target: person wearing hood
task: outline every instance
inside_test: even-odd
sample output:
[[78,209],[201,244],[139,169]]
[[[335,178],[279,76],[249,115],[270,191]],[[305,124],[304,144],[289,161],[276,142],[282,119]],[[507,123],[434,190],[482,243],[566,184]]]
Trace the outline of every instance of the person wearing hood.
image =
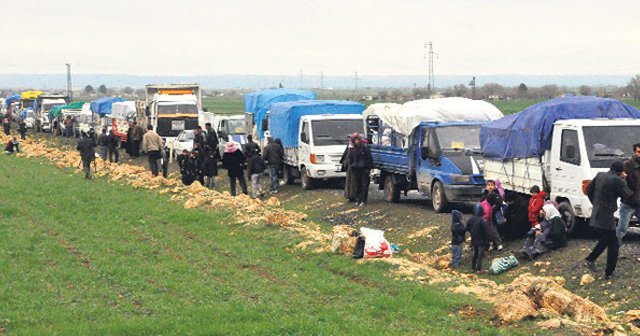
[[493,248],[499,251],[503,250],[502,240],[498,231],[498,224],[496,220],[497,211],[501,214],[503,201],[497,192],[493,189],[484,199],[480,204],[483,208],[484,218],[488,228],[490,234],[489,239],[490,242],[493,243]]
[[241,151],[237,146],[236,142],[228,141],[226,145],[222,160],[224,169],[227,169],[230,182],[231,195],[236,197],[236,179],[241,186],[243,194],[248,194],[247,186],[244,174],[245,158]]
[[482,205],[479,203],[474,206],[472,218],[467,222],[466,230],[470,232],[472,248],[473,248],[472,269],[475,273],[482,273],[482,261],[485,249],[488,247],[490,234],[488,226],[484,218],[484,211]]
[[369,176],[372,165],[372,158],[369,150],[358,133],[354,133],[351,137],[352,147],[348,149],[347,158],[347,163],[350,181],[349,184],[353,191],[355,201],[357,206],[362,206],[367,203],[368,195],[368,187],[370,176]]
[[562,219],[559,212],[553,204],[548,203],[544,205],[540,212],[540,216],[545,218],[538,225],[530,230],[520,252],[530,260],[534,260],[534,258],[550,249],[554,249],[566,246],[566,224]]
[[452,258],[450,266],[453,268],[459,267],[462,256],[462,244],[464,243],[466,235],[466,228],[462,221],[462,213],[457,210],[453,210],[451,214],[452,218],[452,224],[451,229],[452,233],[451,246],[451,250]]
[[284,159],[284,151],[281,140],[278,137],[274,140],[269,142],[265,147],[263,153],[263,159],[267,162],[271,181],[270,193],[277,193],[279,185],[279,176],[281,171],[282,171]]
[[508,207],[505,213],[506,225],[499,227],[499,231],[507,238],[512,239],[519,239],[526,236],[531,228],[528,218],[528,201],[514,192],[506,193],[504,200]]
[[529,201],[528,212],[529,221],[533,229],[538,223],[541,210],[545,202],[546,192],[540,190],[540,186],[535,185],[530,188],[531,197]]
[[94,139],[90,137],[83,131],[82,136],[78,143],[76,148],[80,153],[81,158],[86,179],[91,179],[91,162],[95,160],[95,153],[94,149],[96,145]]

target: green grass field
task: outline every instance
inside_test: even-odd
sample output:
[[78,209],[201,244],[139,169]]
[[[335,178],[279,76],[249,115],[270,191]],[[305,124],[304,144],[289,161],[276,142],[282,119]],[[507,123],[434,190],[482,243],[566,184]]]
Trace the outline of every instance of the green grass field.
[[[441,288],[398,281],[386,276],[391,266],[384,263],[356,264],[351,258],[291,250],[299,241],[298,237],[274,227],[237,225],[226,211],[185,210],[164,195],[112,183],[100,178],[87,182],[79,175],[57,169],[45,162],[2,155],[0,159],[0,234],[5,238],[0,251],[0,294],[0,331],[18,335],[66,334],[78,335],[233,334],[249,335],[284,334],[424,334],[460,335],[465,334],[530,334],[519,329],[495,329],[490,322],[491,308],[467,296],[449,294]],[[456,312],[469,303],[477,309],[475,317],[463,317]]]

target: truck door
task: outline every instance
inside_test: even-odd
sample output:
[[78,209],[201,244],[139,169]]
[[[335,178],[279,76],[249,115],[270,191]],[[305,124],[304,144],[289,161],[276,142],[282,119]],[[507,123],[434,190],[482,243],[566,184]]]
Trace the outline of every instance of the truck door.
[[552,144],[550,163],[550,181],[552,197],[560,196],[569,198],[572,204],[577,204],[578,199],[572,199],[571,195],[578,196],[582,195],[581,184],[582,171],[581,166],[584,160],[581,154],[580,136],[576,129],[563,129],[559,132],[554,132],[554,136]]
[[426,196],[430,196],[433,178],[433,173],[439,164],[439,147],[434,129],[429,127],[422,127],[418,138],[416,152],[412,157],[413,160],[410,160],[410,166],[415,163],[416,178],[419,191]]
[[309,121],[301,121],[300,132],[299,137],[300,137],[298,154],[298,158],[295,158],[294,162],[298,162],[300,164],[308,164],[310,160],[310,146],[311,130]]

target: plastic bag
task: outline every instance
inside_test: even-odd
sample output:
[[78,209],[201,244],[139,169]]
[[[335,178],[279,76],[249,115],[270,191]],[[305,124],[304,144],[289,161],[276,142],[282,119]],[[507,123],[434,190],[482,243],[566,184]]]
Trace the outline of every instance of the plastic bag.
[[385,239],[384,235],[384,231],[371,229],[362,227],[360,230],[362,235],[365,238],[364,255],[365,258],[372,258],[389,257],[392,255],[391,244]]

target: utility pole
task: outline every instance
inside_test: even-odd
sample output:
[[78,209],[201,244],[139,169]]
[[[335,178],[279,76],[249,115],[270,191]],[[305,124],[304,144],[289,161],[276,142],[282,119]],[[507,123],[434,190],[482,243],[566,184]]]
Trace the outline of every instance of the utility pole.
[[71,65],[70,63],[66,63],[67,73],[67,90],[68,100],[69,102],[73,101],[72,92],[71,72]]
[[433,46],[432,42],[427,42],[429,43],[425,43],[425,49],[427,49],[428,65],[428,90],[431,95],[431,92],[435,92],[435,85],[434,64],[434,57]]
[[476,78],[475,75],[469,83],[470,88],[471,86],[471,98],[474,99],[475,99],[476,95]]

